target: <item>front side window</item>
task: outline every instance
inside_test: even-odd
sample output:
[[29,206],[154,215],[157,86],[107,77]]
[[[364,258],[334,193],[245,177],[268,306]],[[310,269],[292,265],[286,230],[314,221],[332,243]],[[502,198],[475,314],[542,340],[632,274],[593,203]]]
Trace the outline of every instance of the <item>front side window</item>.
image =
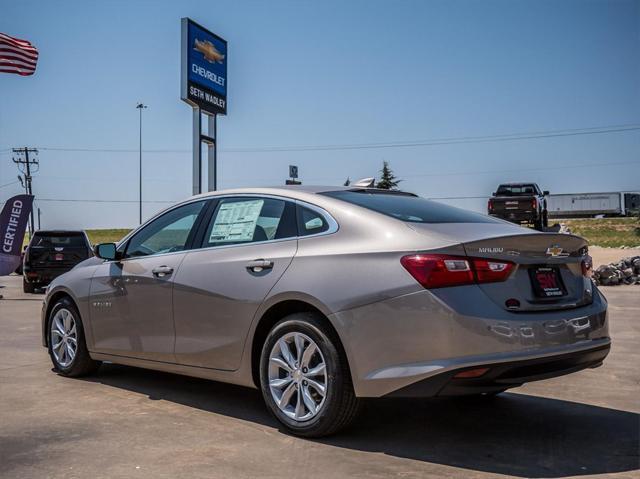
[[240,197],[236,198],[221,198],[205,232],[203,247],[243,244],[288,238],[296,236],[295,207],[292,203],[276,199],[261,197]]
[[187,246],[188,239],[199,214],[204,207],[205,201],[200,201],[176,208],[156,219],[134,235],[129,241],[126,248],[126,257],[139,257],[185,250]]

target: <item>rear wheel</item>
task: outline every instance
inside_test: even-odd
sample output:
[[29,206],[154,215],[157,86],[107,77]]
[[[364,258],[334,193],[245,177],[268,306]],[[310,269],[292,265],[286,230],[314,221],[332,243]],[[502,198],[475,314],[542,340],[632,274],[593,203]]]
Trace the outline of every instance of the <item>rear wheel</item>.
[[262,394],[269,409],[288,431],[298,436],[311,437],[320,437],[334,433],[348,425],[357,414],[358,402],[354,392],[348,365],[334,332],[315,313],[296,313],[286,317],[274,326],[267,337],[262,350],[260,365],[260,378]]
[[25,278],[23,276],[23,292],[26,293],[34,293],[35,291],[35,285],[32,283],[27,282]]
[[77,377],[89,374],[97,370],[101,362],[92,360],[86,346],[84,331],[78,310],[69,298],[62,298],[55,303],[51,310],[48,321],[48,351],[57,372],[64,376]]

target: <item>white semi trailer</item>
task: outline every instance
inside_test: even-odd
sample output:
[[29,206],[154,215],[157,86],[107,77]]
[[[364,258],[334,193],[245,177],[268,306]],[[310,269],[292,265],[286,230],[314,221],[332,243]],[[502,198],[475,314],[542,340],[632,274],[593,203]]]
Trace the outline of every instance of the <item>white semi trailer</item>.
[[635,213],[640,203],[640,194],[636,193],[614,192],[603,192],[599,193],[581,193],[559,194],[552,194],[547,197],[547,209],[549,217],[586,217],[598,215],[613,216],[622,216]]

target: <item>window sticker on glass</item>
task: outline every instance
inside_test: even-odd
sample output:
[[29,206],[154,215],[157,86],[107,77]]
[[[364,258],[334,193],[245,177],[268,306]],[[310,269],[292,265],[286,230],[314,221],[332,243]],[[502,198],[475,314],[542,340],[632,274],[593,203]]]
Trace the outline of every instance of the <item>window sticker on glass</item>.
[[210,234],[209,243],[252,241],[256,226],[264,201],[263,199],[224,203],[220,205]]

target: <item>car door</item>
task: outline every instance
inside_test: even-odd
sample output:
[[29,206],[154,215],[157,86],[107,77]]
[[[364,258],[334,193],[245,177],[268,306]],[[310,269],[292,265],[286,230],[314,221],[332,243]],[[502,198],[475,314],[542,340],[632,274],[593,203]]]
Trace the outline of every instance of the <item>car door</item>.
[[174,361],[174,348],[175,334],[172,310],[172,294],[174,279],[193,241],[194,234],[205,209],[206,201],[198,201],[177,207],[158,217],[134,234],[121,249],[124,258],[105,262],[98,267],[92,279],[90,295],[90,318],[94,341],[93,350],[104,353],[160,361]]
[[295,204],[291,201],[265,196],[223,197],[217,203],[212,215],[202,226],[200,248],[189,251],[175,278],[174,297],[174,317],[176,332],[175,354],[178,362],[187,365],[235,371],[239,366],[245,339],[256,311],[268,293],[289,266],[297,248],[295,216]]

